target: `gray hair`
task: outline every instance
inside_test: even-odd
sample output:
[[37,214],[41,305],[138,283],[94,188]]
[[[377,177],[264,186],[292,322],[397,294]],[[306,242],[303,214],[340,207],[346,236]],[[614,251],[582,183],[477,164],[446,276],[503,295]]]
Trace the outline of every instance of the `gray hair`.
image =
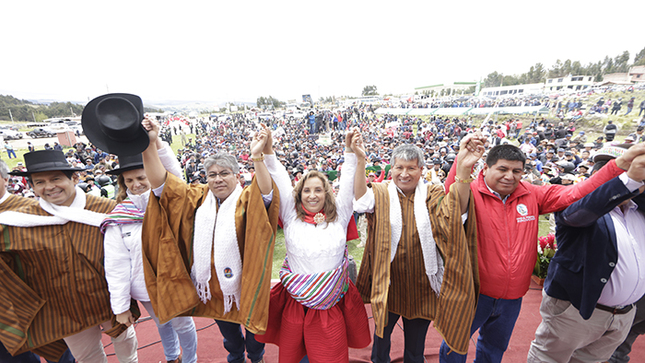
[[391,156],[390,163],[393,167],[395,165],[397,158],[406,161],[411,161],[416,160],[418,164],[419,168],[423,168],[425,163],[424,156],[422,149],[415,145],[409,144],[405,144],[396,147],[393,151]]
[[213,165],[215,165],[224,168],[232,170],[233,173],[238,174],[239,172],[239,166],[235,157],[227,153],[220,152],[210,156],[204,161],[204,167],[207,172]]
[[2,160],[0,160],[0,175],[2,178],[3,179],[7,179],[9,176],[9,169],[5,162]]

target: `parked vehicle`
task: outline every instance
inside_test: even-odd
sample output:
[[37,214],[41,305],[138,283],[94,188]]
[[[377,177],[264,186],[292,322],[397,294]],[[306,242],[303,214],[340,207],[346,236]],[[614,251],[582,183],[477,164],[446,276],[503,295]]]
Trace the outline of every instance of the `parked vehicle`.
[[79,134],[84,134],[81,123],[76,121],[71,121],[66,123],[70,130],[74,131],[74,133]]
[[21,139],[23,138],[23,134],[21,132],[10,129],[6,128],[8,129],[0,129],[0,135],[3,139],[8,140],[14,140]]
[[307,116],[307,113],[300,111],[296,111],[294,112],[285,114],[286,118],[288,118],[289,121],[300,120]]
[[27,135],[33,138],[48,137],[52,137],[56,136],[56,134],[46,129],[42,128],[36,128],[31,131],[28,132]]

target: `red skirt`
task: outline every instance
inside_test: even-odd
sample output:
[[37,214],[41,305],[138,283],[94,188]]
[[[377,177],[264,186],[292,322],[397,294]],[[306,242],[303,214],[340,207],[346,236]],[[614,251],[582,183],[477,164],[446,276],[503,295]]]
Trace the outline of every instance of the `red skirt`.
[[370,344],[371,338],[365,306],[354,284],[350,281],[349,288],[344,297],[332,308],[325,310],[308,309],[306,313],[303,306],[292,298],[285,288],[279,283],[274,286],[271,291],[268,322],[266,334],[260,335],[255,335],[256,341],[275,344],[280,347],[279,352],[279,363],[298,363],[306,354],[311,363],[324,362],[349,362],[348,348],[364,348]]

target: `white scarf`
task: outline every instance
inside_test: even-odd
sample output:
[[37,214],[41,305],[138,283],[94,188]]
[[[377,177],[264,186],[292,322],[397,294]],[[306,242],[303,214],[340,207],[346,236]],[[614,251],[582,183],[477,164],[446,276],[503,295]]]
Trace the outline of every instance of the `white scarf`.
[[194,260],[191,272],[191,277],[201,300],[204,304],[212,298],[209,283],[211,276],[211,256],[213,256],[217,276],[223,295],[225,314],[229,312],[234,301],[238,310],[241,299],[241,286],[242,264],[238,245],[235,218],[235,211],[237,202],[242,192],[241,186],[237,185],[235,189],[217,209],[217,200],[210,190],[202,205],[196,210],[195,219],[193,252]]
[[146,210],[149,199],[150,194],[153,193],[151,189],[148,190],[138,195],[132,193],[128,190],[126,190],[126,193],[128,197],[133,203],[140,211],[145,212]]
[[76,195],[70,207],[53,205],[41,198],[39,202],[42,209],[51,214],[51,216],[41,216],[12,211],[8,211],[0,213],[0,219],[3,224],[18,227],[32,227],[48,225],[63,225],[70,221],[98,227],[106,216],[106,214],[94,212],[85,209],[86,203],[86,195],[79,187],[75,188]]
[[[440,290],[443,278],[444,268],[443,259],[437,251],[436,243],[433,237],[429,215],[426,202],[427,198],[427,186],[420,179],[415,189],[414,204],[414,212],[416,225],[422,249],[426,274],[434,292],[439,295]],[[399,198],[399,193],[394,182],[390,182],[388,186],[388,192],[390,200],[391,245],[391,263],[394,259],[401,236],[403,224]]]

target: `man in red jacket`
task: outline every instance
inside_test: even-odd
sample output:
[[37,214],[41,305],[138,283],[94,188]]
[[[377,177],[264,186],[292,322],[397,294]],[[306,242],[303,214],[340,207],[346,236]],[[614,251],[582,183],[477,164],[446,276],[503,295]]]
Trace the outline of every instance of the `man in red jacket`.
[[[471,334],[480,329],[476,352],[476,361],[500,362],[508,344],[521,307],[522,298],[528,290],[531,276],[537,257],[538,217],[543,214],[560,211],[586,195],[605,182],[623,173],[637,155],[645,153],[645,143],[633,147],[588,179],[573,186],[549,185],[536,186],[522,181],[526,157],[518,147],[510,145],[498,145],[489,151],[485,166],[479,176],[471,184],[475,206],[478,241],[478,263],[480,282],[480,293],[476,312],[471,328]],[[466,356],[453,351],[443,342],[440,351],[440,362],[466,362]],[[454,181],[454,166],[445,182],[446,191]]]

